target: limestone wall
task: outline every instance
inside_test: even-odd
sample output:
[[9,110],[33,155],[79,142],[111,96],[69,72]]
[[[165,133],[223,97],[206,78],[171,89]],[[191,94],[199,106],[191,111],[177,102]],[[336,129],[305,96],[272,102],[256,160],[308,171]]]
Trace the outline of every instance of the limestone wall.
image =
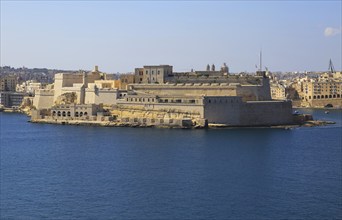
[[291,124],[293,119],[292,114],[292,107],[291,102],[287,101],[263,101],[243,102],[241,97],[205,97],[204,116],[208,121],[210,123],[226,124],[236,126],[255,126],[272,125]]
[[58,96],[57,97],[55,92],[54,98],[54,102],[56,101],[59,96],[65,93],[75,93],[77,97],[77,102],[78,104],[82,104],[84,101],[85,96],[84,95],[84,91],[83,87],[76,86],[74,87],[64,87],[61,89],[60,90],[60,95]]
[[221,84],[215,83],[217,84],[196,84],[191,83],[187,84],[165,84],[161,85],[155,84],[134,84],[129,86],[131,90],[138,92],[163,96],[167,95],[174,96],[231,96],[236,96],[236,86],[230,86],[226,83]]
[[204,118],[206,118],[207,119],[209,123],[225,124],[234,125],[239,125],[240,123],[240,113],[241,109],[242,101],[241,97],[205,97],[204,104],[205,102],[204,113]]
[[266,125],[274,125],[289,124],[293,123],[292,109],[292,105],[291,101],[265,101],[263,102],[246,102],[241,105],[240,120],[241,125],[251,126]]
[[310,105],[311,103],[311,107],[323,107],[329,104],[333,105],[334,108],[342,108],[342,98],[338,98],[334,99],[321,99],[311,100]]
[[239,96],[243,97],[243,101],[265,101],[272,100],[269,82],[269,80],[268,78],[264,78],[262,82],[262,85],[244,85],[237,87],[237,96]]
[[105,105],[113,105],[117,103],[118,94],[118,90],[116,89],[86,89],[85,92],[85,104],[98,104],[102,103]]
[[258,101],[271,100],[271,94],[270,90],[269,81],[267,77],[262,81],[263,85],[242,85],[238,84],[216,83],[196,83],[164,84],[160,85],[156,84],[133,84],[129,86],[130,90],[136,91],[138,93],[144,93],[158,95],[163,96],[168,95],[175,96],[179,96],[183,95],[188,96],[239,96],[243,97],[243,101]]
[[51,108],[52,104],[53,106],[54,98],[54,90],[50,90],[38,89],[40,90],[36,90],[35,95],[33,99],[33,106],[34,106],[38,109],[46,109]]
[[59,74],[55,74],[54,88],[55,90],[55,99],[62,94],[62,88],[65,87],[72,87],[74,83],[82,83],[83,81],[83,75],[81,74],[73,74],[57,73]]
[[158,117],[158,114],[166,115],[166,114],[170,117],[179,117],[179,116],[183,117],[196,118],[203,118],[204,114],[203,104],[191,104],[191,105],[183,103],[153,103],[149,104],[141,103],[134,103],[122,101],[118,101],[119,107],[120,108],[125,107],[123,108],[130,109],[136,109],[136,111],[140,111],[142,112],[146,111],[151,113],[151,117]]

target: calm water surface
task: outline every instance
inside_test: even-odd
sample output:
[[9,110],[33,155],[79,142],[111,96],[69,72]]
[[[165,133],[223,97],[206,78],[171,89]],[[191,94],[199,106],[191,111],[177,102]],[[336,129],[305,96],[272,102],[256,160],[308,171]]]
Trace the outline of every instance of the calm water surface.
[[338,124],[326,127],[300,128],[291,130],[275,129],[237,129],[195,130],[139,128],[111,128],[51,125],[27,123],[28,117],[18,114],[0,113],[1,127],[1,159],[0,214],[2,219],[192,219],[342,219],[342,148],[341,144],[342,122],[341,110],[331,110],[329,114],[324,114],[324,110],[303,110],[298,111],[314,114],[317,119],[335,120]]

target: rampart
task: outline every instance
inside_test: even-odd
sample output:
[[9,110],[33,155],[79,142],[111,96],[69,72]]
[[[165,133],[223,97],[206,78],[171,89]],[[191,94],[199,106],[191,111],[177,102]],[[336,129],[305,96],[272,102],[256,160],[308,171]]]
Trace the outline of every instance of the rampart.
[[33,105],[38,109],[46,109],[51,108],[52,104],[53,106],[54,98],[54,90],[44,89],[39,89],[35,91],[35,95],[33,99]]
[[133,84],[129,85],[129,89],[134,91],[138,93],[147,94],[159,95],[163,96],[165,95],[182,96],[241,96],[244,101],[260,101],[271,100],[270,88],[267,79],[264,85],[243,85],[235,83],[177,83],[170,83],[161,85],[157,84]]

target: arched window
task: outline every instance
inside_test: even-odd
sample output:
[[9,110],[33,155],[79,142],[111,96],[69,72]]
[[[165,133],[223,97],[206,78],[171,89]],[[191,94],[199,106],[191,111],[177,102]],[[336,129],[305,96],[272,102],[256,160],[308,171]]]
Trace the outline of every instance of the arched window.
[[316,99],[316,96],[313,96],[313,99]]
[[328,98],[328,95],[325,95],[325,98]]
[[59,110],[57,113],[58,116],[61,116],[61,112]]
[[68,118],[69,117],[71,116],[71,112],[69,110],[67,113]]
[[332,98],[332,95],[329,95],[329,98]]
[[64,110],[62,113],[63,118],[64,117],[66,116],[66,112]]
[[56,114],[56,111],[53,111],[53,116],[57,115]]
[[77,112],[75,112],[75,117],[79,117],[79,113]]
[[81,118],[83,116],[83,112],[81,112],[79,114]]
[[87,112],[84,112],[84,116],[87,116]]

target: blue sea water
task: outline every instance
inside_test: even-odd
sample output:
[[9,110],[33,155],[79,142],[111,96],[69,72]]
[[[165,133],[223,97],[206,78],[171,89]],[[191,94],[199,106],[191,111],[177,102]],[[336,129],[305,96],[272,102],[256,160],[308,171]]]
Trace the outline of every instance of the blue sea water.
[[324,110],[308,110],[300,109],[299,111],[313,114],[316,119],[336,120],[337,124],[324,127],[300,128],[290,130],[262,128],[191,130],[143,128],[116,128],[52,125],[27,123],[27,116],[18,114],[0,113],[1,127],[1,154],[0,219],[206,219],[342,219],[342,110],[331,110],[329,114],[324,114]]

